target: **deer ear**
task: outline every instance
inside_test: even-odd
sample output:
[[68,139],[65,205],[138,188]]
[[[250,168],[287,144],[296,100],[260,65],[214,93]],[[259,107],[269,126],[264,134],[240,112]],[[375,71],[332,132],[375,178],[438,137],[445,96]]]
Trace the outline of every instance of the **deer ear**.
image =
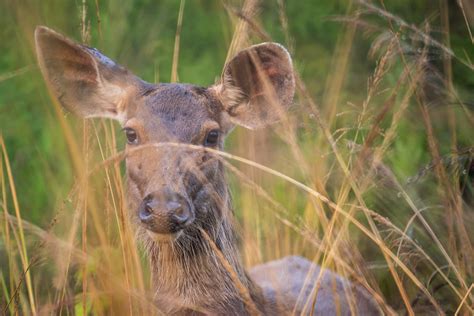
[[213,87],[225,110],[230,117],[231,121],[237,124],[251,129],[259,128],[279,120],[290,106],[292,102],[295,90],[295,82],[291,58],[287,50],[279,44],[273,43],[262,43],[241,51],[225,66],[221,82]]
[[48,28],[40,26],[35,29],[35,38],[38,61],[42,72],[53,92],[63,106],[74,113],[83,117],[109,117],[120,121],[124,120],[127,96],[136,91],[143,82],[119,65],[93,48],[78,44]]

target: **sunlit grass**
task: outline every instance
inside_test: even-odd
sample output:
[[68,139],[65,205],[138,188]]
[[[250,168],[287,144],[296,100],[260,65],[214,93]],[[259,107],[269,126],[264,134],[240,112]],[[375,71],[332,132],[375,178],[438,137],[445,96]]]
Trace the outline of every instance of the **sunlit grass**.
[[[445,71],[450,72],[451,62],[457,62],[472,71],[473,65],[467,57],[454,54],[449,45],[430,36],[428,25],[414,26],[380,7],[360,1],[347,8],[347,22],[338,36],[332,62],[333,71],[320,81],[323,92],[320,103],[308,81],[297,73],[297,96],[294,107],[282,122],[266,130],[250,131],[236,129],[227,144],[226,152],[214,152],[226,164],[232,188],[242,260],[247,267],[288,255],[302,255],[362,285],[374,296],[387,314],[432,312],[469,315],[474,311],[473,275],[474,270],[472,205],[466,201],[459,184],[472,164],[473,150],[461,152],[460,147],[472,147],[472,112],[462,101],[450,76],[445,84],[452,99],[460,102],[460,106],[431,108],[420,86],[427,76],[428,56],[435,47],[450,58],[443,59]],[[0,307],[3,314],[159,314],[159,306],[153,306],[148,263],[135,239],[129,219],[121,163],[127,153],[120,149],[122,141],[116,125],[106,120],[82,121],[64,115],[58,103],[51,98],[48,106],[53,108],[61,133],[55,136],[68,150],[67,159],[74,171],[74,182],[65,189],[59,186],[66,176],[45,170],[45,177],[57,177],[55,192],[70,192],[60,197],[56,208],[47,212],[46,225],[37,225],[24,220],[32,210],[22,208],[18,198],[27,184],[16,184],[11,162],[15,148],[8,148],[0,136],[1,157],[0,170],[1,199],[0,242]],[[228,60],[240,49],[252,43],[272,40],[259,19],[258,1],[245,1],[243,8],[229,4],[222,20],[224,29],[234,30],[224,48]],[[350,72],[357,60],[351,56],[358,31],[379,32],[371,52],[377,62],[369,75],[355,85],[363,92],[352,98],[345,89]],[[110,41],[110,34],[100,28],[109,28],[104,7],[92,6],[94,14],[86,13],[85,2],[81,2],[74,22],[81,27],[82,41],[101,33],[104,42]],[[187,81],[180,73],[180,54],[186,47],[179,35],[196,22],[182,18],[190,2],[181,1],[178,9],[170,76],[171,81]],[[294,17],[285,15],[285,1],[278,1],[278,20],[288,46],[299,52],[288,27]],[[35,25],[45,22],[38,18],[19,27],[27,38]],[[0,82],[22,75],[26,68],[0,75]],[[306,61],[295,59],[296,70],[303,68]],[[156,147],[184,146],[170,143],[150,145]],[[448,166],[442,158],[447,153],[453,155]],[[96,15],[103,17],[100,24],[91,23]],[[15,10],[28,12],[28,7],[14,6]],[[162,70],[155,70],[154,78],[162,77]],[[440,15],[444,16],[446,8],[440,8]],[[413,171],[422,170],[419,178]],[[196,151],[203,148],[186,146]]]

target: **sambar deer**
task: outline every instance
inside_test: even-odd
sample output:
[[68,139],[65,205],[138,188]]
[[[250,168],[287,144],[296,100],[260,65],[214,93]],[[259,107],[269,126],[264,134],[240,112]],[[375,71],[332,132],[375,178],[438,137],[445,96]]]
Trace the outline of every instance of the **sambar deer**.
[[[205,148],[222,150],[225,137],[236,124],[249,128],[259,128],[278,120],[292,102],[295,88],[292,60],[284,47],[275,43],[265,43],[253,46],[240,52],[225,66],[221,82],[206,88],[188,84],[151,84],[140,79],[95,49],[74,42],[50,29],[40,26],[35,33],[37,55],[42,72],[54,94],[65,108],[82,117],[107,117],[119,121],[125,133],[127,143],[126,168],[128,199],[131,220],[135,223],[137,236],[144,246],[151,264],[154,296],[157,306],[167,314],[247,315],[254,314],[272,315],[309,313],[314,301],[314,313],[320,315],[379,314],[379,308],[372,297],[364,290],[343,278],[300,257],[289,257],[253,268],[248,275],[240,261],[232,222],[233,218],[228,186],[226,182],[222,160]],[[145,146],[165,142],[200,145],[202,150],[187,147]],[[322,271],[317,287],[315,281]]]

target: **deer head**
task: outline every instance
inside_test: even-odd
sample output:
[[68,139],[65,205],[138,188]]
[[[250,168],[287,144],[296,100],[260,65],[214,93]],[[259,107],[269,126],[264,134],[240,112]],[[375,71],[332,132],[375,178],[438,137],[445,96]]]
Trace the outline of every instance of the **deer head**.
[[[222,150],[225,137],[236,124],[253,129],[260,128],[278,120],[292,102],[295,84],[291,59],[285,48],[275,43],[263,43],[241,51],[225,65],[220,82],[207,88],[188,84],[153,84],[145,82],[95,49],[77,43],[45,27],[37,27],[35,36],[38,59],[42,72],[53,93],[66,109],[82,117],[105,117],[117,120],[123,128],[127,144],[127,150],[143,145],[167,142],[197,145]],[[197,228],[211,230],[222,216],[222,204],[227,200],[227,190],[221,162],[209,152],[193,150],[183,147],[164,147],[143,146],[142,150],[132,150],[126,157],[126,166],[129,206],[140,233],[151,242],[176,240],[180,235],[192,234]]]

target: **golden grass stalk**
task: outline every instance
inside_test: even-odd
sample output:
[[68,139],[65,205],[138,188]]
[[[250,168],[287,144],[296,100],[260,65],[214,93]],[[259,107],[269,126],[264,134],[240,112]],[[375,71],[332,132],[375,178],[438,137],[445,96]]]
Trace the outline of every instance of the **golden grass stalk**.
[[174,47],[172,66],[171,79],[170,81],[173,83],[179,81],[178,74],[178,62],[179,58],[180,40],[181,33],[183,20],[183,15],[185,4],[185,0],[181,0],[180,3],[177,25],[175,38]]
[[[2,136],[0,136],[0,146],[2,150],[3,158],[5,165],[7,177],[8,180],[14,207],[15,214],[17,219],[19,223],[18,227],[18,231],[19,239],[16,239],[17,245],[17,249],[20,250],[20,256],[23,268],[23,271],[25,271],[25,280],[27,288],[29,302],[31,310],[30,310],[33,315],[36,315],[36,307],[31,276],[29,269],[29,261],[27,252],[26,245],[25,237],[21,220],[20,208],[19,205],[14,181],[6,147]],[[5,215],[8,211],[5,207]],[[16,232],[13,233],[16,235]]]

